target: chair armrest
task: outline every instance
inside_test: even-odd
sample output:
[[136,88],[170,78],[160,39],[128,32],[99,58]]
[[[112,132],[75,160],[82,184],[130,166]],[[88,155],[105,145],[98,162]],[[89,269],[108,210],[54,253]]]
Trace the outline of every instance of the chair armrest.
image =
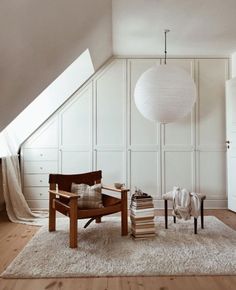
[[76,199],[80,196],[74,193],[69,192],[60,190],[59,191],[53,190],[49,190],[49,193],[51,193],[55,195],[58,195],[65,198],[70,199]]
[[104,186],[103,184],[102,189],[103,189],[111,191],[118,192],[122,193],[123,192],[127,192],[131,190],[124,188],[119,189],[112,187],[108,186]]

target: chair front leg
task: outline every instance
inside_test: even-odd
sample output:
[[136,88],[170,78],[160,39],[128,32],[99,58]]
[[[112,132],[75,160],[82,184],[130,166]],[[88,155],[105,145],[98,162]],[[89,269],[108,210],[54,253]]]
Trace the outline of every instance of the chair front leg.
[[127,199],[127,190],[126,192],[125,190],[121,192],[121,232],[122,236],[128,235],[128,216]]
[[96,223],[101,223],[101,217],[96,217]]
[[69,210],[70,216],[70,248],[77,248],[77,199],[72,198],[69,203],[70,211]]
[[49,193],[49,231],[52,232],[50,231],[55,231],[56,229],[56,213],[54,201],[56,197],[56,195],[52,193]]

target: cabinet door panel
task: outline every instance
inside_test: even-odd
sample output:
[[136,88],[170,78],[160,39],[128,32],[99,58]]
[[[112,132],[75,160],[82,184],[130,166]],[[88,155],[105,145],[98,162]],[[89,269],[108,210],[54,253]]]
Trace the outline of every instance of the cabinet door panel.
[[44,125],[31,136],[24,145],[24,148],[57,148],[58,146],[58,118],[56,115],[55,117]]
[[151,67],[160,62],[159,60],[131,60],[129,64],[130,68],[130,106],[131,106],[130,110],[131,116],[130,114],[131,122],[131,145],[149,144],[154,145],[152,144],[157,144],[157,124],[154,122],[152,122],[143,117],[136,107],[134,100],[134,91],[136,83],[143,72],[144,72]]
[[91,171],[91,163],[90,156],[91,156],[90,152],[84,152],[62,151],[62,161],[61,166],[62,174],[72,174],[83,173]]
[[[191,118],[191,112],[189,112],[185,117],[172,123],[168,124],[165,125],[164,145],[173,145],[182,146],[191,145],[192,143],[192,137],[193,131],[192,133]],[[194,65],[193,60],[184,60],[169,59],[167,63],[183,69],[193,77],[193,67]],[[193,114],[194,112],[194,108],[192,112]]]
[[49,186],[49,175],[47,174],[25,174],[24,177],[24,186]]
[[141,190],[150,194],[155,198],[157,198],[159,189],[157,177],[158,176],[157,167],[157,152],[131,152],[131,187],[133,191],[135,187],[135,186],[141,189]]
[[189,192],[193,190],[192,179],[193,174],[192,169],[192,153],[190,152],[165,152],[164,159],[164,193],[172,190],[174,186],[178,186],[182,188],[186,188]]
[[226,182],[225,159],[225,152],[200,152],[199,161],[200,165],[199,166],[200,174],[199,178],[200,192],[207,194],[207,199],[226,199]]
[[30,173],[57,173],[58,169],[57,166],[57,162],[55,161],[25,161],[24,164],[24,172],[25,174]]
[[97,138],[97,145],[123,145],[124,141],[124,130],[126,97],[126,93],[125,70],[126,68],[124,60],[116,60],[110,65],[106,71],[102,73],[96,81],[96,107],[97,111],[96,115],[97,119],[97,130],[96,134]]
[[199,108],[198,112],[199,126],[199,146],[213,146],[222,145],[225,140],[225,90],[226,68],[226,60],[222,59],[215,59],[209,60],[199,60]]
[[103,183],[106,184],[112,184],[115,182],[125,183],[125,178],[124,165],[124,153],[122,152],[99,152],[98,150],[97,155],[97,168],[98,170],[102,169],[103,179]]
[[24,190],[24,195],[27,201],[28,200],[47,200],[49,198],[49,194],[48,192],[49,188],[47,187],[25,187]]
[[47,161],[54,160],[56,161],[58,157],[58,150],[56,149],[43,149],[45,148],[36,149],[32,148],[34,149],[26,148],[28,149],[24,149],[24,160],[27,161]]
[[66,147],[87,146],[91,145],[91,125],[92,103],[92,90],[91,85],[83,91],[79,93],[75,100],[71,102],[65,107],[61,113],[61,146]]

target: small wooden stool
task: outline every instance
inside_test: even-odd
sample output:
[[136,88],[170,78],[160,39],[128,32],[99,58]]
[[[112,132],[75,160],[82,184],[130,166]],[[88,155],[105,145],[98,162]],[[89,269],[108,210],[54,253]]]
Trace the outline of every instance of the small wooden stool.
[[[164,199],[165,209],[165,227],[167,230],[168,226],[168,200],[173,201],[173,195],[169,194],[171,193],[165,193],[167,194],[163,194],[162,198]],[[204,200],[206,199],[206,195],[201,193],[199,193],[197,194],[200,200],[201,204],[200,208],[201,222],[201,228],[204,229]],[[194,234],[197,234],[197,218],[194,218]],[[174,223],[176,223],[176,216],[173,216]]]

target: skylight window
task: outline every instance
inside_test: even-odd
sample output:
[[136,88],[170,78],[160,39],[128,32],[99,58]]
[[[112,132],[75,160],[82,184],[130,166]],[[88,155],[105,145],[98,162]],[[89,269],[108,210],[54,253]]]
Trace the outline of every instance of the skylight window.
[[60,75],[29,105],[0,133],[0,157],[8,155],[16,154],[21,144],[51,115],[94,73],[94,68],[88,48]]

